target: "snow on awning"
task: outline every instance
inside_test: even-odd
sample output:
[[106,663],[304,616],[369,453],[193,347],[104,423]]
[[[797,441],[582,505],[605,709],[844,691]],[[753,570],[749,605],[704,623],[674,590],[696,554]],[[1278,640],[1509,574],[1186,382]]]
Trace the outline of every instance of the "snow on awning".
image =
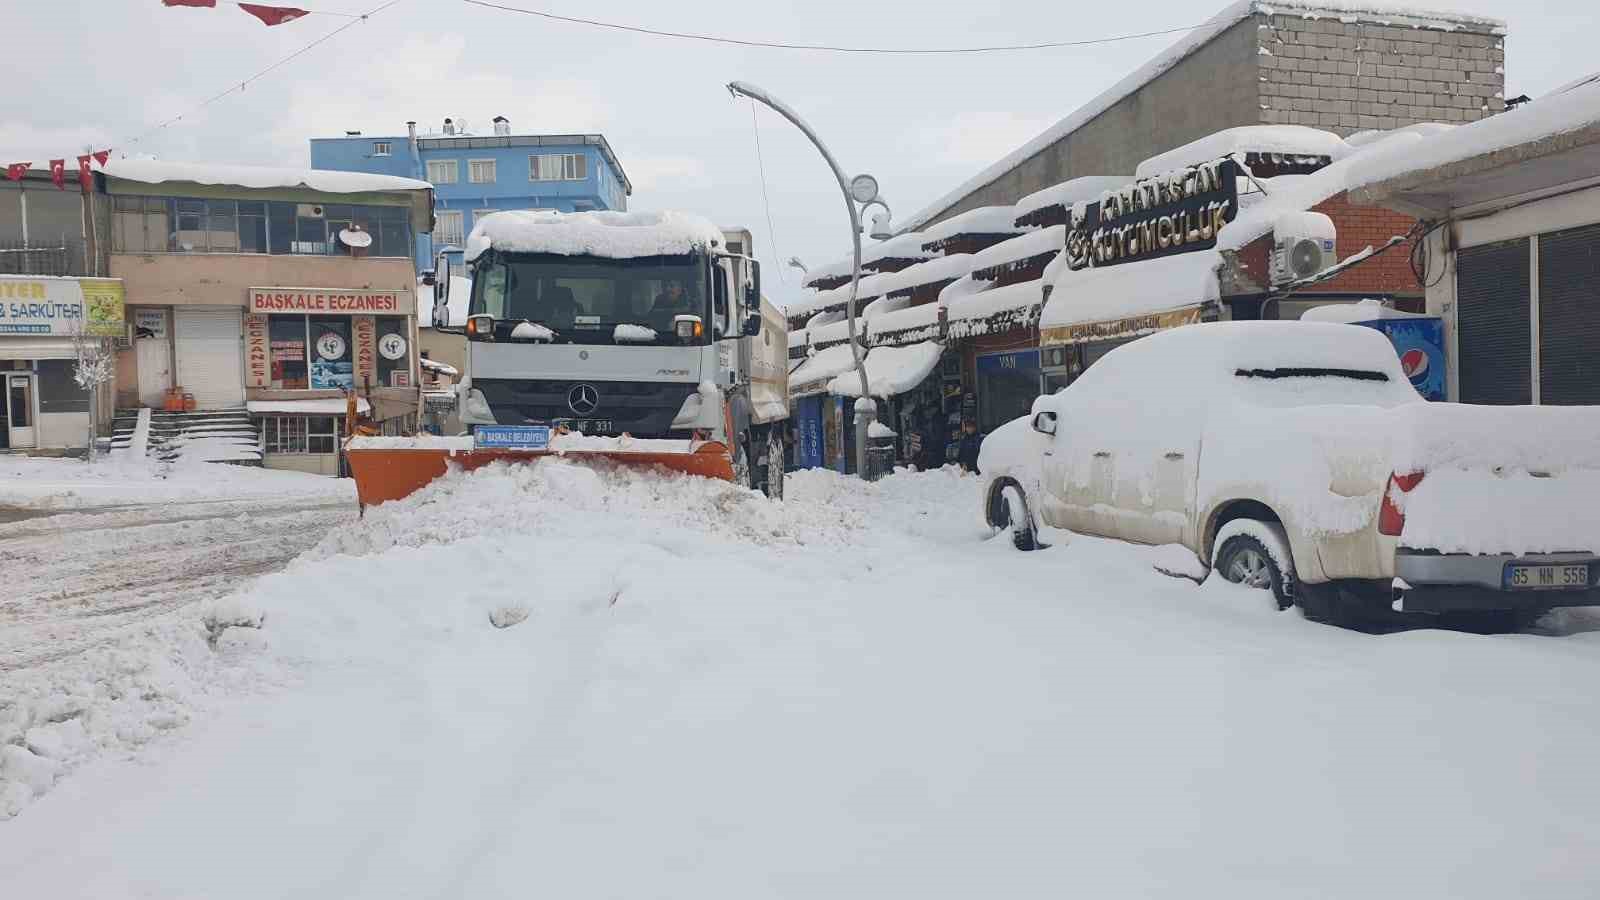
[[921,237],[925,248],[964,234],[1016,234],[1026,230],[1015,226],[1014,205],[980,207],[964,212],[923,229]]
[[[344,415],[347,411],[347,401],[342,398],[321,398],[316,399],[257,401],[248,401],[246,405],[249,414]],[[366,399],[357,397],[356,404],[358,414],[370,413],[371,406]]]
[[855,364],[851,346],[845,342],[816,352],[790,372],[788,380],[790,397],[797,397],[825,392],[830,381],[836,376],[853,368]]
[[951,299],[947,305],[947,338],[958,339],[1030,327],[1037,320],[1043,300],[1043,279],[1037,279],[996,288]]
[[1351,147],[1336,134],[1302,125],[1255,125],[1225,129],[1144,160],[1136,167],[1135,179],[1150,178],[1172,170],[1198,165],[1235,154],[1262,153],[1299,157],[1325,157],[1336,160],[1348,154]]
[[909,292],[918,287],[943,281],[950,281],[966,276],[971,269],[973,254],[954,254],[928,260],[895,272],[873,276],[874,288],[880,293]]
[[[915,388],[937,367],[944,348],[935,342],[928,341],[901,347],[880,346],[871,349],[865,361],[869,391],[879,399],[893,397]],[[848,397],[860,397],[860,381],[857,372],[847,371],[836,376],[828,385],[828,393]]]
[[[785,309],[785,316],[790,317],[808,316],[821,312],[844,309],[850,298],[850,286],[847,272],[846,282],[842,286],[826,290],[815,291],[789,304]],[[878,281],[883,275],[863,274],[857,286],[857,298],[864,301],[879,296],[883,293]]]
[[994,267],[1022,261],[1042,254],[1058,252],[1065,248],[1067,227],[1063,224],[1050,226],[1040,230],[1027,233],[991,246],[973,255],[971,268],[973,272],[980,272]]
[[925,303],[877,315],[868,324],[868,338],[874,346],[907,344],[939,337],[939,315],[940,305],[936,303]]
[[1057,277],[1039,321],[1041,344],[1065,344],[1132,337],[1199,321],[1202,305],[1220,299],[1217,271],[1222,264],[1221,254],[1215,250],[1185,253],[1147,261],[1073,270],[1064,268]]
[[[1096,200],[1103,191],[1114,190],[1130,183],[1134,180],[1133,176],[1082,176],[1044,189],[1024,197],[1014,205],[1015,225],[1024,227],[1066,223],[1066,213],[1075,203]],[[1060,222],[1044,222],[1044,214],[1053,207],[1060,208]]]

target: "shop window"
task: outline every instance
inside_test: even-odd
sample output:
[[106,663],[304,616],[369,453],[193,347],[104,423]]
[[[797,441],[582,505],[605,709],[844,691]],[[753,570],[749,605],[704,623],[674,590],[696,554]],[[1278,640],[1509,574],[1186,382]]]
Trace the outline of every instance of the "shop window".
[[309,387],[306,338],[306,317],[298,315],[269,315],[269,345],[271,368],[271,384],[274,389],[305,389]]
[[71,360],[38,360],[37,365],[39,410],[41,414],[90,412],[90,394],[78,386],[73,377],[75,362]]
[[262,419],[262,444],[265,453],[303,454],[308,452],[307,435],[307,418],[287,415],[286,417],[269,417]]
[[329,454],[336,452],[338,432],[336,423],[337,419],[333,417],[309,417],[307,421],[306,431],[308,452],[312,453]]
[[310,387],[317,390],[338,389],[354,390],[353,355],[351,321],[348,317],[334,317],[312,316],[309,320],[309,349]]
[[377,344],[377,371],[379,384],[383,386],[407,386],[410,374],[410,349],[405,317],[377,317],[376,322]]

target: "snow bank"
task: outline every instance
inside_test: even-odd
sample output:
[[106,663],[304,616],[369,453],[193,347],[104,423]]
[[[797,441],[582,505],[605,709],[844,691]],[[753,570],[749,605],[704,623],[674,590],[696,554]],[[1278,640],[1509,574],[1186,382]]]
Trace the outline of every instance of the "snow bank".
[[[912,389],[922,382],[936,367],[943,352],[943,346],[930,341],[899,347],[882,346],[871,349],[865,361],[869,391],[872,396],[882,398],[893,397]],[[831,394],[848,397],[861,397],[859,373],[849,371],[835,377],[829,384],[828,389]]]
[[76,509],[119,505],[164,503],[192,500],[262,498],[355,499],[352,481],[304,473],[237,466],[211,465],[163,465],[152,458],[136,458],[119,454],[89,464],[81,460],[16,457],[0,457],[0,504],[37,509]]
[[422,434],[413,436],[353,436],[346,444],[347,449],[356,450],[385,450],[404,449],[463,451],[473,449],[473,438],[469,435],[457,435],[447,436]]
[[228,185],[259,189],[303,187],[329,193],[348,193],[431,190],[429,182],[396,176],[340,171],[208,163],[194,163],[143,159],[120,158],[109,160],[102,170],[110,177],[142,183],[188,182],[207,185]]
[[491,247],[499,251],[569,255],[586,255],[619,259],[703,252],[722,243],[721,229],[699,216],[678,212],[630,212],[600,211],[573,213],[520,211],[508,211],[480,220],[466,241],[465,258],[469,262]]
[[1136,167],[1135,179],[1150,178],[1163,173],[1220,159],[1235,154],[1261,153],[1294,156],[1329,157],[1336,160],[1350,153],[1352,148],[1336,134],[1302,125],[1254,125],[1225,129],[1145,160]]

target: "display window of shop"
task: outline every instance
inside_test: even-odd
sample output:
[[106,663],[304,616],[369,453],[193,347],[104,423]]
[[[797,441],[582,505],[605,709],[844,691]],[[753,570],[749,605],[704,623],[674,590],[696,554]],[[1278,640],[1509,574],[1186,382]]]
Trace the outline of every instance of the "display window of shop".
[[58,413],[86,413],[90,411],[90,393],[78,385],[74,377],[75,361],[62,359],[47,359],[37,361],[36,368],[38,376],[39,410],[41,414]]
[[398,387],[408,386],[411,372],[409,361],[409,337],[405,316],[376,317],[377,349],[376,359],[378,382],[381,386]]
[[351,319],[346,317],[291,315],[269,315],[268,320],[269,357],[271,364],[271,386],[275,389],[355,389]]
[[[373,257],[411,257],[413,250],[408,207],[398,206],[346,205],[266,201],[126,196],[116,196],[113,203],[112,251],[122,253],[242,253],[288,255],[357,255]],[[366,238],[342,237],[349,232],[365,232]]]
[[269,320],[269,355],[271,367],[271,387],[278,389],[309,389],[309,374],[306,341],[306,317],[301,315],[270,315]]
[[342,430],[340,417],[316,416],[270,416],[261,419],[261,439],[264,452],[276,454],[334,454],[338,447],[338,438]]
[[981,355],[977,357],[979,430],[986,433],[1015,418],[1028,414],[1040,390],[1040,355],[1038,349]]

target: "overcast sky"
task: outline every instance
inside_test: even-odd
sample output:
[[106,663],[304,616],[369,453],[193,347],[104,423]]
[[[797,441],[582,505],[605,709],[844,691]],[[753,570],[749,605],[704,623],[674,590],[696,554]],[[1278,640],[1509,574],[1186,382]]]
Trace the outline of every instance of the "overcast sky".
[[[58,0],[11,11],[3,64],[11,89],[0,94],[0,163],[75,156],[86,144],[169,159],[307,165],[308,137],[403,132],[407,118],[434,129],[449,115],[486,130],[493,115],[506,115],[517,132],[601,132],[607,137],[635,186],[632,209],[681,208],[754,230],[772,299],[785,302],[797,293],[795,271],[779,272],[777,252],[818,264],[848,251],[843,203],[823,163],[795,129],[764,109],[759,116],[773,229],[767,227],[748,101],[730,99],[722,84],[735,79],[753,82],[781,97],[812,122],[847,170],[872,172],[898,216],[907,217],[1099,93],[1182,35],[1047,51],[937,57],[836,54],[731,47],[597,30],[443,0],[404,0],[222,101],[135,144],[130,139],[339,26],[346,20],[317,14],[270,30],[224,1],[216,10],[162,7],[160,0]],[[1007,0],[960,4],[876,0],[810,0],[806,3],[691,4],[625,0],[585,4],[564,0],[505,0],[509,4],[656,28],[795,42],[880,46],[961,46],[1090,38],[1198,24],[1220,9],[1172,0],[1101,4]],[[1592,0],[1513,4],[1502,0],[1453,0],[1447,8],[1508,20],[1506,93],[1536,96],[1592,69],[1597,19]],[[324,0],[313,9],[361,13],[379,1]]]

